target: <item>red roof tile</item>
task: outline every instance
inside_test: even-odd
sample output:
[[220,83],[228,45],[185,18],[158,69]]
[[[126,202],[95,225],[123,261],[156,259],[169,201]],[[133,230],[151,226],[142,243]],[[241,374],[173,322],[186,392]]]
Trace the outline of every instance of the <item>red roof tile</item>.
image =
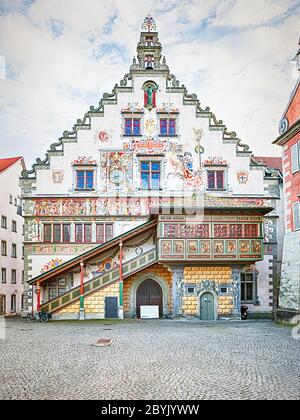
[[13,157],[15,158],[10,158],[0,159],[0,173],[8,168],[15,163],[21,159],[23,158],[21,157]]
[[280,157],[270,157],[254,156],[254,160],[265,165],[270,169],[279,169],[281,172],[282,170],[282,158]]

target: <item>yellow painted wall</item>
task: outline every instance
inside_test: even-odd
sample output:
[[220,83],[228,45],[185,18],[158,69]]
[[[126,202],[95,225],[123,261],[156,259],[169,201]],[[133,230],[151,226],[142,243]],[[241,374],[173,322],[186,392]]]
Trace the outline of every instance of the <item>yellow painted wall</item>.
[[[92,294],[85,298],[85,315],[92,314],[98,314],[103,318],[105,314],[105,297],[119,297],[119,282],[117,282],[93,294]],[[79,301],[75,303],[66,307],[60,311],[57,312],[57,314],[79,314],[80,305]]]
[[[230,284],[232,281],[232,272],[231,267],[186,267],[184,270],[184,282],[187,284],[200,284],[206,280],[213,280],[218,284]],[[172,273],[162,265],[157,264],[152,267],[143,271],[124,280],[123,297],[124,313],[130,312],[130,290],[134,282],[142,275],[144,276],[148,274],[150,278],[156,276],[165,280],[169,287],[167,307],[170,312],[172,311]],[[119,297],[119,281],[85,298],[85,313],[94,315],[98,314],[101,318],[105,316],[105,297],[112,296]],[[199,298],[196,296],[183,296],[182,301],[182,314],[188,316],[198,316],[198,304]],[[220,296],[218,299],[218,314],[222,316],[230,316],[234,307],[232,296]],[[79,301],[57,312],[58,315],[75,314],[79,314]]]
[[[188,284],[200,284],[206,280],[211,280],[216,282],[216,284],[228,284],[232,282],[232,271],[231,267],[186,267],[184,271],[184,282]],[[182,300],[182,310],[184,315],[191,316],[198,316],[198,304],[199,298],[196,296],[184,296]],[[224,316],[231,315],[232,311],[234,307],[233,302],[233,298],[229,296],[220,296],[218,300],[218,314]]]

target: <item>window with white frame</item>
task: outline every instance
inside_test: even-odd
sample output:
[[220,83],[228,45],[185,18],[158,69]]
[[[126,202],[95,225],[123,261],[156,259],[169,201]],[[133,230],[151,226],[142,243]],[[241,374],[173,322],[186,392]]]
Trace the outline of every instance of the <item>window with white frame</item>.
[[16,284],[17,282],[17,273],[15,269],[12,269],[11,272],[11,284]]
[[1,255],[3,256],[7,256],[7,242],[3,240],[1,242]]
[[154,159],[141,159],[140,164],[140,174],[141,190],[159,190],[161,187],[161,183],[162,161]]
[[294,145],[291,149],[291,156],[292,168],[292,172],[293,174],[299,171],[300,171],[300,140],[298,143]]
[[255,274],[253,273],[248,272],[246,273],[241,273],[241,302],[244,303],[254,303],[255,301],[256,289],[255,278]]
[[207,171],[207,189],[210,190],[225,190],[226,188],[226,174],[225,169],[219,169],[209,168]]
[[12,232],[17,233],[17,222],[13,220],[12,223]]
[[1,227],[5,229],[7,229],[7,217],[5,216],[1,216]]
[[298,202],[293,205],[293,211],[294,229],[296,230],[300,230],[300,202]]

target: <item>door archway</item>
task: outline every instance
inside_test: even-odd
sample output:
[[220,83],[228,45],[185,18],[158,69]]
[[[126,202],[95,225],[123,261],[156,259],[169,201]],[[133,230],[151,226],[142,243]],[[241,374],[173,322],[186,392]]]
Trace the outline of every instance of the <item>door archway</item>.
[[138,318],[140,318],[140,306],[159,306],[159,315],[161,319],[163,315],[163,292],[161,286],[155,280],[151,279],[145,279],[138,287],[136,293],[136,313]]
[[208,293],[203,293],[200,298],[200,319],[204,321],[214,321],[215,319],[215,299],[213,295],[213,294],[206,292]]

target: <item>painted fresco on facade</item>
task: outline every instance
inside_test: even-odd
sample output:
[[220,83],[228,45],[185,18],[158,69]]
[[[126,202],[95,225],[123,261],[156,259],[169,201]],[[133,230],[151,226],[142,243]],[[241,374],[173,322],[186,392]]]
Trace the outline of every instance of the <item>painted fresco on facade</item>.
[[41,270],[41,273],[44,273],[53,269],[60,266],[63,262],[63,260],[58,258],[54,258],[56,259],[53,259],[44,265]]
[[[248,147],[207,108],[203,108],[196,94],[190,94],[171,72],[164,57],[153,17],[148,16],[145,20],[137,52],[129,71],[111,93],[105,93],[98,108],[91,107],[82,120],[78,120],[73,131],[64,133],[58,144],[63,147],[61,152],[56,144],[52,145],[45,161],[38,159],[32,170],[25,172],[22,181],[24,194],[26,230],[25,259],[33,261],[25,276],[33,280],[45,266],[45,254],[49,260],[49,268],[55,259],[76,259],[76,268],[66,274],[74,277],[74,291],[79,294],[80,255],[87,255],[97,249],[97,255],[86,263],[82,275],[90,292],[95,292],[102,303],[108,289],[120,295],[118,300],[128,302],[119,308],[120,318],[124,315],[123,308],[131,316],[136,316],[136,308],[129,307],[136,299],[134,286],[149,273],[160,283],[169,299],[162,309],[165,316],[201,316],[197,300],[202,292],[214,292],[219,305],[217,316],[239,317],[240,291],[244,273],[248,265],[258,263],[264,277],[253,278],[250,309],[255,312],[270,312],[273,297],[269,287],[270,279],[275,273],[275,259],[271,264],[262,240],[263,236],[272,243],[272,250],[277,248],[276,228],[267,223],[262,231],[263,215],[270,211],[277,199],[271,185],[279,188],[280,176],[277,170],[272,177],[264,165],[257,163]],[[78,316],[65,304],[73,299],[72,290],[62,297],[52,289],[53,303],[43,302],[45,309],[58,308],[61,316]],[[146,248],[144,236],[130,239],[145,223],[157,220]],[[120,238],[109,253],[101,254],[116,238]],[[120,267],[124,263],[124,281],[120,280]],[[90,317],[104,315],[99,308],[99,313],[91,312]],[[260,295],[263,303],[259,306],[256,298]],[[185,299],[194,295],[194,302]],[[280,211],[275,207],[274,216]],[[194,211],[188,218],[190,208]]]

